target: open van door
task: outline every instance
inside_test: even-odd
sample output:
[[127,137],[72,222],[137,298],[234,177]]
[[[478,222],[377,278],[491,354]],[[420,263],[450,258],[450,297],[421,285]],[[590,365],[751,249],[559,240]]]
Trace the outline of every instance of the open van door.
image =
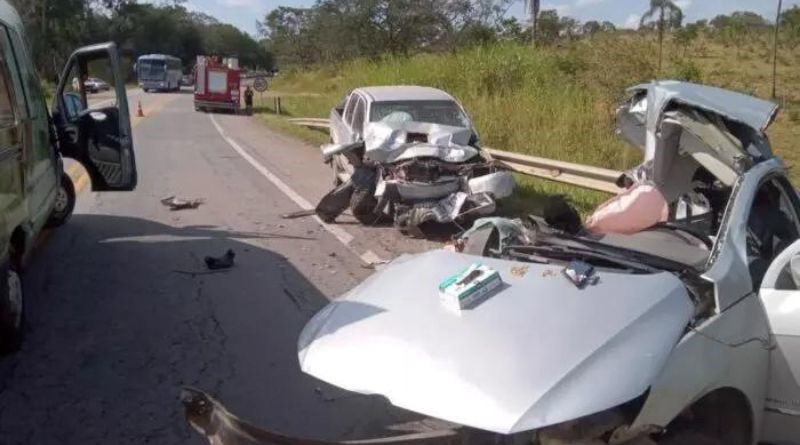
[[[125,82],[125,78],[121,75],[118,51],[114,43],[110,42],[80,48],[72,54],[62,74],[54,100],[53,117],[57,131],[60,150],[63,156],[74,158],[82,164],[90,175],[93,191],[129,191],[136,188],[137,176]],[[112,86],[109,91],[98,90],[92,86],[93,79],[100,79]]]
[[762,282],[760,294],[769,322],[775,348],[770,351],[770,372],[766,403],[762,440],[771,443],[796,443],[800,435],[800,239],[778,255],[768,269]]

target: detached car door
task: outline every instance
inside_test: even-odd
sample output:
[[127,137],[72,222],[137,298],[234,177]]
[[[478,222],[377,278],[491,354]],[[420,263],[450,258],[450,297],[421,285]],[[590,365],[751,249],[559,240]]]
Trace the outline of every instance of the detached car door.
[[774,348],[770,352],[770,377],[766,402],[763,433],[761,439],[770,443],[784,443],[795,444],[800,443],[800,239],[781,252],[771,264],[764,276],[760,290],[760,294],[770,325]]
[[[121,74],[119,57],[116,45],[110,42],[80,48],[72,54],[62,74],[53,104],[53,118],[57,131],[60,150],[63,155],[77,160],[85,167],[91,179],[92,191],[133,191],[138,183],[127,97],[124,78]],[[86,82],[91,78],[101,79],[110,85],[110,91],[91,94]]]

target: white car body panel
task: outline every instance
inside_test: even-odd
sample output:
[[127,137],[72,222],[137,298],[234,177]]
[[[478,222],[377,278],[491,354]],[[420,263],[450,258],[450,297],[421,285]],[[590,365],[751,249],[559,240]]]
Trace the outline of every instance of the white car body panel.
[[491,193],[494,198],[499,199],[510,197],[515,189],[516,184],[511,173],[507,171],[502,171],[494,173],[470,179],[468,183],[470,192],[474,194],[481,193]]
[[[777,258],[765,275],[760,294],[774,337],[775,347],[770,353],[770,378],[767,390],[763,440],[777,444],[800,442],[800,384],[800,291],[796,288],[800,280],[800,240],[783,251]],[[796,287],[791,290],[786,287]]]
[[[659,377],[653,382],[646,402],[632,426],[653,425],[665,427],[688,406],[706,394],[721,388],[734,388],[745,394],[750,403],[756,431],[759,427],[765,393],[765,383],[768,377],[768,352],[764,346],[770,342],[767,322],[757,296],[751,295],[722,314],[714,317],[697,327],[697,331],[689,332],[676,347]],[[758,339],[734,348],[726,345],[735,345],[751,339]]]

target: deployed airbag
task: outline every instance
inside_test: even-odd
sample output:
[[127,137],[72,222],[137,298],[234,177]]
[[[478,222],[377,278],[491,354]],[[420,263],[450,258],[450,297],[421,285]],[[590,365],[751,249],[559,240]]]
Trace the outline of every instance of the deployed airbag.
[[638,184],[614,197],[600,206],[588,219],[586,223],[586,228],[594,233],[608,234],[612,233],[623,234],[633,234],[651,227],[659,223],[667,220],[669,211],[667,203],[661,193],[655,186],[647,184]]

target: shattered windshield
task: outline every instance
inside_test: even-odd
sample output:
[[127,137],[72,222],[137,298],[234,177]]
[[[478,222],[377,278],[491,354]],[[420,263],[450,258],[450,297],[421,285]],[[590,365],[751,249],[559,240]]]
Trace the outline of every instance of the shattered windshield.
[[372,104],[370,112],[370,122],[378,122],[386,119],[421,122],[458,127],[470,127],[470,121],[455,101],[401,101],[377,102]]

